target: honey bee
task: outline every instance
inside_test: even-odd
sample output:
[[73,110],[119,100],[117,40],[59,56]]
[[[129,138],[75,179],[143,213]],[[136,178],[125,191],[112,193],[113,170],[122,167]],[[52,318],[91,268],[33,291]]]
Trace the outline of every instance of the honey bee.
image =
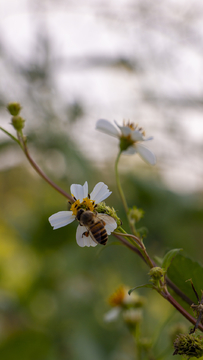
[[[84,232],[83,235],[88,236],[89,236],[89,234],[93,241],[97,243],[98,244],[106,245],[108,238],[107,232],[105,228],[105,221],[99,218],[96,214],[91,211],[82,209],[79,209],[77,213],[76,218],[79,222],[81,226],[84,226],[87,230],[87,232]],[[102,217],[108,216],[109,218],[111,217],[103,213]]]

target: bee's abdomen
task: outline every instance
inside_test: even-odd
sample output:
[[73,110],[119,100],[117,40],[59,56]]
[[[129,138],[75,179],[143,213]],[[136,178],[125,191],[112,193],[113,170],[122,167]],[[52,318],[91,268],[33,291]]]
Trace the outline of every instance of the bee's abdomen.
[[108,239],[108,236],[105,228],[102,223],[98,222],[96,222],[90,226],[90,230],[96,241],[100,244],[105,245]]

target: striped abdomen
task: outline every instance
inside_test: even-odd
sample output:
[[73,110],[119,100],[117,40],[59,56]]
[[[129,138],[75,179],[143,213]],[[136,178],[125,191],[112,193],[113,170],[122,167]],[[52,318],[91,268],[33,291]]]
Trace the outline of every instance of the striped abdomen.
[[97,221],[89,225],[89,229],[95,241],[100,244],[105,245],[107,243],[108,237],[106,230],[102,222],[103,221]]

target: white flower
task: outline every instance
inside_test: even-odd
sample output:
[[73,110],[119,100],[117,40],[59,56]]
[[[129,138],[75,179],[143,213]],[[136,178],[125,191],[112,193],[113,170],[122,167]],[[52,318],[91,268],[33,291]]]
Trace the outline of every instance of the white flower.
[[123,126],[119,126],[115,120],[116,126],[109,121],[104,119],[99,119],[96,124],[96,129],[109,135],[116,137],[120,140],[120,147],[121,151],[125,153],[130,155],[138,153],[142,159],[151,165],[155,165],[156,161],[155,155],[151,151],[140,143],[146,141],[154,139],[152,137],[146,138],[143,129],[138,127],[138,125],[133,125],[135,124],[128,122],[126,125],[124,121]]
[[113,321],[117,319],[121,312],[123,312],[124,318],[124,320],[133,323],[139,322],[140,318],[140,313],[136,310],[135,309],[143,307],[145,300],[142,296],[140,296],[135,292],[134,292],[130,295],[128,294],[128,290],[126,286],[122,285],[108,298],[109,305],[113,307],[113,309],[109,310],[105,315],[104,320],[108,322]]
[[[111,193],[106,185],[102,182],[97,183],[89,197],[88,194],[88,184],[86,181],[83,186],[78,184],[72,184],[70,189],[72,196],[75,200],[71,206],[70,211],[61,211],[49,217],[49,221],[53,229],[57,229],[61,227],[65,226],[73,222],[76,218],[77,212],[81,208],[95,212],[95,205],[99,203],[108,197]],[[98,244],[92,240],[91,236],[87,234],[88,229],[86,227],[79,225],[76,232],[76,239],[77,243],[80,247],[89,246],[95,246]],[[116,229],[117,225],[116,221],[110,216],[106,214],[98,213],[97,216],[100,219],[104,221],[105,225],[104,225],[108,235]]]

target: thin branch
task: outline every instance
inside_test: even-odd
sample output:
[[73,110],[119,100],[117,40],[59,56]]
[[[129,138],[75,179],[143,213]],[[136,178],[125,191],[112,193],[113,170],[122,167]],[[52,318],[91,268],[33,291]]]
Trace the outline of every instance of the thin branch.
[[141,249],[141,253],[143,253],[143,258],[147,259],[146,260],[146,264],[147,262],[151,269],[152,268],[155,266],[153,261],[152,260],[149,256],[143,243],[137,236],[130,234],[125,233],[123,234],[121,233],[120,235],[119,233],[117,234],[125,237],[129,237],[133,239],[136,244],[138,244]]
[[[169,293],[165,294],[162,294],[162,296],[172,304],[182,315],[194,325],[196,325],[197,319],[196,319],[187,312]],[[203,332],[203,325],[200,323],[198,326],[199,330]]]
[[41,177],[51,186],[62,195],[68,199],[72,202],[74,202],[74,200],[70,195],[57,185],[50,179],[46,176],[46,175],[39,167],[32,158],[30,154],[29,153],[27,146],[24,140],[19,137],[19,141],[23,144],[23,149],[26,156],[28,160],[32,166]]
[[167,276],[165,279],[168,286],[180,297],[188,304],[191,306],[194,302],[186,295],[171,281]]
[[13,140],[18,143],[18,145],[22,146],[20,147],[23,148],[20,141],[14,136],[4,129],[5,128],[0,127],[0,131],[1,130]]
[[147,263],[140,251],[133,245],[126,240],[120,235],[116,235],[118,234],[114,232],[114,233],[111,234],[114,236],[127,247],[133,251],[145,261],[145,263]]

